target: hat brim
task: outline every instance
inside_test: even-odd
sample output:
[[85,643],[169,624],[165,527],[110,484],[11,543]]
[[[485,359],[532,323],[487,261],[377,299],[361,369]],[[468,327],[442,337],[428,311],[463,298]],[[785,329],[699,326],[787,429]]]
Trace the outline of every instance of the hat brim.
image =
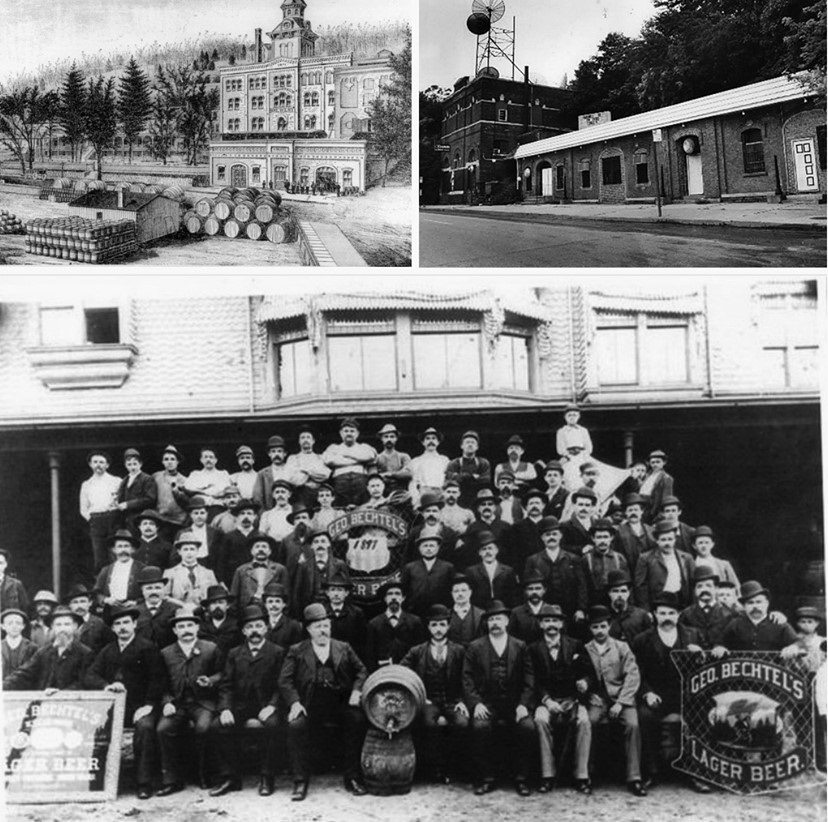
[[746,596],[744,595],[739,596],[738,601],[743,603],[755,597],[763,594],[766,598],[770,598],[770,594],[767,588],[763,588],[753,592]]
[[13,608],[3,610],[0,614],[0,622],[5,619],[5,617],[12,615],[17,615],[21,617],[25,622],[29,622],[29,618],[22,610]]
[[79,614],[62,612],[56,615],[53,613],[44,619],[44,623],[50,628],[55,618],[60,618],[66,616],[71,617],[75,622],[78,627],[82,626],[84,622],[83,618]]
[[490,611],[486,611],[484,615],[484,619],[488,620],[490,618],[502,614],[507,616],[511,613],[509,608],[503,607],[505,608],[492,610]]
[[197,626],[200,621],[198,617],[194,614],[190,614],[185,616],[175,616],[170,619],[169,624],[173,625],[177,624],[181,622],[194,622]]
[[136,620],[140,617],[140,611],[136,608],[128,608],[110,615],[109,620],[110,627],[116,620],[126,616],[130,616]]

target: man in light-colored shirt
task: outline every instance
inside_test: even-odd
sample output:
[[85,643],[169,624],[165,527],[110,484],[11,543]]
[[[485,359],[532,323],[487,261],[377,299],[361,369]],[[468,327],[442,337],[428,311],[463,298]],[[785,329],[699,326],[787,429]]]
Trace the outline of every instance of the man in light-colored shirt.
[[434,427],[429,427],[419,436],[424,449],[421,455],[412,459],[410,465],[412,476],[410,488],[415,506],[419,503],[419,499],[422,494],[430,492],[439,492],[445,483],[446,471],[450,461],[448,457],[438,452],[438,448],[443,438],[442,434]]
[[221,512],[221,495],[223,491],[231,482],[229,472],[217,468],[218,459],[215,450],[211,447],[205,446],[200,449],[200,461],[203,469],[192,471],[186,481],[186,490],[192,495],[198,495],[204,498],[208,506],[208,515],[213,516]]
[[457,479],[446,480],[443,489],[443,496],[444,506],[440,512],[440,519],[446,526],[456,532],[458,536],[462,536],[466,530],[475,520],[475,516],[472,510],[463,507],[459,504],[460,494],[460,485]]
[[314,451],[315,439],[313,431],[307,427],[303,427],[300,431],[298,437],[299,453],[289,455],[285,466],[289,476],[289,480],[294,484],[296,501],[302,501],[311,508],[315,503],[317,491],[321,483],[327,481],[332,471],[325,464],[321,456]]
[[178,552],[180,560],[178,564],[167,570],[163,574],[168,583],[168,600],[178,607],[188,606],[192,608],[198,607],[207,596],[210,586],[217,585],[217,580],[212,570],[204,567],[198,561],[197,554],[200,542],[189,533],[185,532],[180,535],[175,544],[175,548]]
[[87,462],[92,472],[91,476],[81,484],[79,502],[80,514],[88,522],[95,572],[99,571],[108,561],[107,540],[118,520],[117,497],[121,480],[108,472],[111,457],[104,451],[95,448],[87,456]]
[[364,503],[367,498],[367,470],[376,464],[377,451],[367,444],[358,442],[359,428],[357,421],[352,417],[343,418],[340,428],[341,442],[329,446],[322,456],[323,462],[332,470],[332,484],[339,504],[355,506]]
[[389,494],[398,491],[408,490],[412,475],[410,466],[411,458],[407,453],[397,451],[396,446],[400,434],[395,425],[388,423],[378,433],[378,437],[382,443],[383,447],[377,458],[377,470],[386,482],[386,487]]
[[178,470],[183,457],[176,447],[170,443],[163,451],[162,458],[163,470],[156,472],[152,475],[157,487],[157,511],[161,518],[159,527],[165,540],[171,541],[175,532],[185,524],[187,517],[187,508],[189,496],[185,490],[187,477]]
[[252,499],[256,480],[257,474],[254,468],[254,455],[252,450],[249,446],[243,445],[236,450],[235,454],[240,470],[231,475],[231,481],[239,488],[240,494],[242,499]]
[[524,452],[524,441],[520,435],[515,434],[510,437],[506,445],[507,461],[496,466],[494,473],[494,479],[496,486],[501,472],[507,470],[512,472],[515,485],[515,490],[518,494],[522,488],[533,483],[537,477],[535,466],[531,463],[523,461]]

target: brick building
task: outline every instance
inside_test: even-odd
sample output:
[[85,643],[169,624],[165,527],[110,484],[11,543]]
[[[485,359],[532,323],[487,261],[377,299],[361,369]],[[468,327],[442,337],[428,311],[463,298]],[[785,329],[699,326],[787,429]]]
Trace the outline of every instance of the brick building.
[[70,298],[0,305],[0,508],[4,515],[3,546],[11,551],[15,568],[30,589],[53,584],[52,567],[63,589],[85,573],[88,553],[85,525],[77,509],[78,488],[89,472],[84,459],[89,446],[107,447],[114,456],[113,472],[121,475],[120,453],[133,444],[144,452],[146,471],[159,470],[161,449],[171,441],[185,454],[184,472],[196,469],[199,445],[214,445],[221,466],[235,471],[234,449],[242,442],[254,448],[258,468],[267,463],[265,443],[273,433],[283,434],[293,452],[300,424],[312,423],[320,450],[336,439],[339,419],[353,413],[362,421],[362,438],[371,441],[384,422],[393,421],[403,433],[401,449],[419,454],[416,433],[432,423],[445,433],[444,452],[456,457],[461,433],[471,426],[481,433],[481,452],[495,461],[504,460],[507,437],[520,432],[531,460],[554,457],[554,438],[565,402],[580,402],[600,460],[622,466],[658,447],[667,450],[687,523],[712,525],[723,554],[761,579],[774,578],[774,593],[793,595],[808,566],[823,555],[818,373],[819,345],[817,297],[813,281],[763,281],[736,276],[710,284],[594,287],[561,284],[539,289],[433,294],[407,292],[318,294],[302,297],[256,296],[74,301]]
[[618,202],[655,201],[659,178],[666,202],[702,199],[766,199],[779,189],[789,195],[825,196],[826,132],[825,110],[814,106],[813,96],[794,78],[780,77],[522,145],[516,151],[517,185],[528,195],[574,202]]

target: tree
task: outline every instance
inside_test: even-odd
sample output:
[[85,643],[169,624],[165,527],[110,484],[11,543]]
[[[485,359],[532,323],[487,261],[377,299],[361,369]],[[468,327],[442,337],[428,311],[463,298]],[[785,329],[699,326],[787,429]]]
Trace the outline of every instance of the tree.
[[35,84],[0,96],[0,141],[20,163],[23,174],[32,172],[35,155],[35,147],[50,119],[54,117],[54,93],[42,94]]
[[126,67],[125,74],[120,78],[118,93],[117,112],[128,148],[129,163],[132,161],[133,143],[140,141],[140,134],[143,130],[152,112],[152,102],[149,80],[133,56]]
[[84,113],[86,105],[86,90],[84,76],[74,63],[66,76],[60,94],[60,104],[59,123],[70,146],[72,160],[76,160],[76,151],[82,147],[84,136]]
[[177,115],[174,101],[167,90],[166,76],[164,70],[159,66],[156,73],[155,94],[152,110],[152,117],[149,128],[149,134],[151,141],[151,149],[154,157],[161,160],[165,166],[174,145],[177,132]]
[[806,6],[796,15],[786,15],[781,19],[785,32],[784,37],[785,51],[780,63],[780,68],[790,74],[800,71],[807,71],[806,88],[815,93],[824,105],[826,94],[826,4],[821,0]]
[[389,84],[381,86],[378,96],[368,104],[367,111],[370,118],[371,128],[368,145],[369,149],[384,159],[384,172],[382,185],[384,186],[390,163],[396,160],[398,165],[410,167],[411,159],[411,33],[408,29],[406,43],[400,53],[391,58],[392,75]]
[[93,147],[96,155],[96,179],[102,179],[102,163],[105,150],[112,147],[117,130],[117,107],[114,78],[105,80],[100,76],[95,80],[89,79],[87,90],[86,104],[84,110],[84,126],[86,137]]
[[[42,97],[40,104],[40,110],[42,123],[41,134],[46,137],[48,148],[48,158],[52,160],[52,143],[54,128],[58,124],[60,115],[60,100],[59,95],[56,91],[52,90],[45,93]],[[43,145],[41,140],[41,160],[44,160]]]

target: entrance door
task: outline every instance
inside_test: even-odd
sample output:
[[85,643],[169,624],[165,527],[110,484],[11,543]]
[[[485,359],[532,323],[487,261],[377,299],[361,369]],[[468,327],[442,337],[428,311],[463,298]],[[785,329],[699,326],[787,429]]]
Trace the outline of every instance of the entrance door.
[[688,188],[688,195],[699,195],[703,194],[702,162],[700,152],[692,155],[685,155],[686,159],[687,184]]
[[322,167],[317,169],[316,176],[316,183],[324,191],[334,191],[337,183],[337,174],[335,169],[328,167]]
[[797,188],[798,191],[814,191],[819,189],[815,158],[816,158],[814,140],[810,139],[793,140],[792,144],[794,156]]
[[233,188],[242,188],[247,187],[247,170],[246,166],[239,164],[231,166],[230,184]]
[[541,170],[542,194],[543,196],[548,197],[554,196],[553,183],[553,169],[550,167],[543,167]]

